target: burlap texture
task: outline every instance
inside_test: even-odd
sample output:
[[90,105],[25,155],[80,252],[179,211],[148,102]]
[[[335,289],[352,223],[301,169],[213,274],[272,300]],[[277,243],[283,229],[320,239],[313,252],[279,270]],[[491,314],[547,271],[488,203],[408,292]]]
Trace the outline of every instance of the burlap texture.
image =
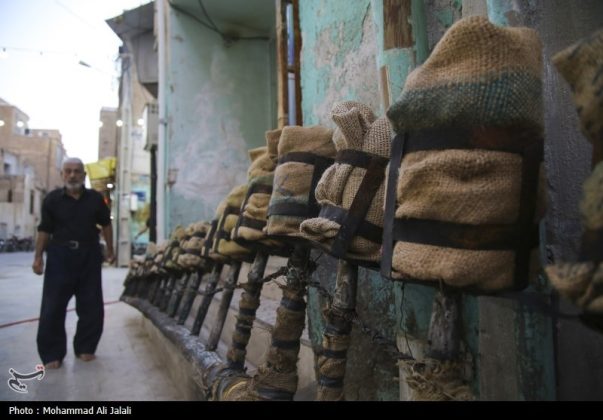
[[[385,158],[390,158],[391,128],[387,119],[383,117],[378,119],[370,108],[362,103],[351,101],[345,101],[334,104],[331,115],[337,127],[334,134],[333,138],[337,152],[350,149],[361,151]],[[334,163],[323,174],[316,188],[315,193],[318,203],[322,205],[326,204],[349,210],[356,195],[366,172],[364,168],[355,167],[346,163]],[[327,248],[332,245],[334,237],[338,234],[340,227],[338,223],[325,218],[318,217],[304,221],[300,226],[302,234],[309,239],[319,243]],[[380,257],[380,250],[381,244],[356,235],[348,248],[346,256],[357,260],[378,261]],[[383,228],[384,186],[383,181],[374,197],[364,220]]]
[[[222,206],[218,226],[222,225],[222,230],[226,232],[229,236],[236,225],[239,215],[237,214],[230,214],[224,215],[224,211],[226,207],[240,208],[247,190],[247,183],[233,188],[222,202],[219,207]],[[213,248],[213,252],[236,259],[245,257],[252,252],[248,249],[243,247],[231,240],[215,238]]]
[[[244,216],[251,219],[267,222],[267,215],[271,194],[260,192],[255,192],[249,196],[243,212]],[[237,236],[248,241],[259,241],[264,245],[270,247],[276,247],[280,246],[280,242],[270,239],[266,239],[267,234],[265,228],[261,230],[255,229],[251,227],[240,225],[237,231]],[[272,185],[273,181],[273,175],[257,178],[250,182],[250,187],[255,184]]]
[[249,151],[251,163],[247,173],[249,182],[255,178],[273,174],[277,161],[278,149],[278,145],[281,133],[281,129],[267,131],[265,135],[267,145]]
[[263,157],[267,156],[267,146],[262,146],[248,150],[248,155],[251,162],[247,172],[248,179],[265,174],[270,167],[266,168],[266,163],[271,164],[271,160]]
[[183,253],[179,255],[178,260],[179,265],[188,270],[193,270],[199,267],[203,264],[203,259],[201,256],[202,249],[205,241],[205,234],[209,228],[208,224],[204,222],[203,224],[193,224],[192,232],[190,238],[182,243]]
[[[387,114],[398,133],[425,129],[489,127],[523,129],[537,134],[542,132],[543,117],[541,43],[535,31],[527,28],[497,27],[482,17],[470,17],[457,22],[447,31],[423,65],[411,72],[398,101],[388,110]],[[449,149],[411,152],[405,155],[401,164],[396,193],[398,206],[394,216],[400,219],[411,218],[478,225],[516,223],[520,205],[522,157],[518,155],[499,151]],[[489,291],[508,288],[514,285],[515,251],[467,250],[397,241],[394,248],[393,263],[393,277],[407,277],[422,280],[439,280],[455,286],[470,286]]]
[[[272,338],[276,340],[285,341],[299,341],[303,331],[305,323],[305,310],[293,311],[279,304],[274,328],[272,332]],[[291,371],[296,371],[299,348],[295,349],[285,349],[271,345],[267,356],[267,360],[273,368],[280,372]],[[305,305],[303,296],[300,296],[299,291],[283,288],[283,298]]]
[[603,143],[603,106],[601,106],[601,93],[603,89],[603,30],[599,30],[588,37],[563,50],[552,57],[553,63],[571,87],[573,97],[581,123],[581,129],[584,135],[593,143]]
[[148,242],[145,253],[145,258],[152,258],[157,253],[158,247],[155,242],[149,241],[151,242]]
[[218,206],[214,215],[214,218],[211,223],[206,234],[206,237],[201,249],[201,255],[202,255],[211,259],[214,261],[224,261],[225,257],[221,256],[213,251],[213,243],[214,243],[217,225],[225,206],[226,205],[222,206],[222,201]]
[[397,194],[399,205],[396,210],[396,218],[409,218],[428,219],[477,225],[491,223],[510,224],[517,219],[519,208],[519,198],[521,190],[521,157],[513,154],[487,151],[444,150],[440,151],[420,151],[409,154],[405,157],[401,166],[397,189]]
[[[563,262],[548,266],[545,269],[548,278],[559,294],[572,302],[583,310],[603,315],[603,264],[599,261],[586,261],[577,263]],[[589,230],[598,230],[603,229],[603,161],[595,167],[593,172],[586,180],[583,187],[583,197],[580,203],[581,214],[584,227]]]
[[[320,355],[317,362],[320,375],[324,375],[326,377],[334,379],[339,378],[344,378],[347,359],[345,358],[333,358]],[[340,335],[342,336],[324,334],[322,345],[323,349],[337,352],[340,351],[347,351],[350,346],[351,339],[351,335]]]
[[234,346],[234,342],[246,348],[250,338],[251,332],[255,318],[255,312],[260,304],[260,295],[249,291],[252,287],[247,283],[243,283],[243,290],[239,303],[240,310],[237,316],[236,326],[232,338],[233,345],[231,345],[227,353],[227,361],[243,364],[245,361],[246,351]]
[[338,388],[331,388],[324,386],[318,385],[317,390],[316,401],[344,401],[344,393],[342,389]]
[[188,240],[192,235],[194,231],[194,223],[190,223],[185,229],[185,234],[183,240]]
[[209,225],[205,222],[198,222],[192,223],[185,228],[185,235],[180,242],[180,247],[183,251],[178,256],[178,264],[184,269],[190,271],[195,269],[201,265],[203,261],[200,255],[204,242],[204,237],[209,227]]
[[260,400],[262,399],[257,392],[258,388],[271,389],[289,392],[294,395],[297,389],[298,377],[296,367],[292,370],[280,372],[265,364],[259,367],[257,373],[250,382],[248,390],[254,400]]
[[[278,157],[278,145],[281,133],[280,129],[266,132],[267,147],[262,147],[263,151],[251,165],[248,172],[248,186],[251,190],[255,185],[260,185],[272,187],[274,179],[274,172],[276,168]],[[267,221],[267,215],[271,194],[260,192],[254,192],[248,198],[242,211],[242,215],[247,218],[265,222]],[[277,241],[266,239],[266,233],[262,230],[255,229],[248,226],[240,226],[235,233],[237,238],[238,237],[248,241],[260,241],[263,245],[271,247],[276,247],[280,245]]]
[[204,237],[196,236],[191,236],[191,238],[186,241],[183,245],[183,249],[188,252],[189,251],[196,251],[196,254],[200,252],[203,245],[205,239]]
[[603,315],[603,293],[600,291],[603,290],[603,263],[600,263],[597,269],[593,275],[591,284],[589,285],[589,289],[586,294],[584,302],[585,311],[591,313]]
[[410,129],[419,129],[453,125],[465,127],[484,126],[532,125],[541,126],[543,117],[541,43],[535,30],[522,27],[502,27],[491,24],[486,17],[474,16],[460,20],[450,27],[435,47],[429,58],[408,76],[401,96],[386,112],[396,132],[401,133]]
[[178,263],[181,267],[187,271],[190,271],[196,268],[201,266],[203,261],[202,258],[197,255],[187,254],[181,254],[178,258]]
[[162,252],[158,252],[155,256],[154,260],[155,264],[160,265],[164,262],[163,261],[164,253]]
[[173,241],[178,241],[178,242],[186,235],[186,231],[185,228],[180,225],[177,225],[174,230],[170,236],[170,240]]
[[[603,108],[601,104],[601,92],[603,88],[603,30],[600,30],[558,53],[551,60],[569,84],[580,120],[582,132],[594,146],[593,155],[600,154],[603,141]],[[545,268],[550,281],[560,294],[587,312],[603,315],[603,264],[599,261],[574,263],[559,263]],[[592,231],[603,229],[603,164],[600,161],[584,184],[580,208],[584,229]]]
[[497,251],[463,250],[433,246],[429,245],[404,242],[396,242],[394,252],[392,264],[396,271],[393,277],[410,278],[425,280],[443,280],[450,285],[458,287],[467,287],[478,283],[483,290],[495,290],[509,287],[513,282],[514,252],[510,251]]
[[[250,150],[249,155],[252,162],[248,170],[248,187],[252,187],[255,183],[266,185],[271,185],[273,171],[276,166],[276,155],[274,155],[274,160],[270,158],[267,147],[264,146],[256,149]],[[258,220],[266,220],[266,214],[270,195],[262,193],[252,193],[242,209],[241,215]],[[240,226],[237,230],[233,232],[233,239],[240,238],[250,241],[256,241],[261,239],[265,236],[262,232],[252,228],[244,226]]]
[[163,240],[162,242],[157,245],[157,252],[159,252],[164,253],[167,248],[169,244],[169,240]]
[[463,363],[452,361],[441,361],[434,359],[427,359],[420,361],[401,361],[400,364],[406,373],[406,381],[411,391],[411,401],[470,401],[475,399],[471,389],[463,379]]
[[[347,358],[332,358],[319,355],[317,359],[317,367],[319,375],[325,377],[334,379],[339,378],[344,379],[346,368]],[[337,351],[346,351],[350,348],[351,339],[351,335],[333,335],[325,334],[323,337],[322,348],[326,350]],[[316,400],[321,401],[336,401],[344,399],[344,388],[334,388],[320,385],[320,382],[317,387],[317,391]]]
[[584,227],[587,229],[595,230],[603,228],[603,161],[596,166],[591,174],[583,184],[583,197],[580,203],[580,209]]
[[[314,166],[306,163],[294,162],[288,162],[277,165],[274,176],[273,191],[269,205],[281,203],[298,203],[307,205],[311,193],[310,189]],[[335,154],[335,147],[332,139],[333,131],[329,128],[318,126],[301,127],[297,126],[288,126],[283,128],[278,145],[278,158],[293,152],[309,152],[321,157],[334,158]],[[282,215],[269,215],[266,231],[270,235],[282,235],[294,237],[301,237],[299,230],[300,224],[305,218],[301,217]]]
[[582,309],[586,312],[603,315],[603,293],[600,292],[603,288],[603,263],[595,264],[591,262],[584,263],[561,263],[545,267],[546,273],[551,283],[559,293],[559,294],[572,302],[578,307]]
[[163,254],[163,260],[161,266],[166,269],[173,273],[177,273],[181,272],[182,268],[178,263],[178,258],[183,252],[181,246],[181,242],[186,235],[186,229],[180,225],[177,225],[170,235],[170,238]]

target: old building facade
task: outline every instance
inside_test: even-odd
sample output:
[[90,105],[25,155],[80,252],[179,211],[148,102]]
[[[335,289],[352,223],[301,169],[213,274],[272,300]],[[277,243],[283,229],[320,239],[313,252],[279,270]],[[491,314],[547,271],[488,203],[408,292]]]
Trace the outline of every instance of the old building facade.
[[63,184],[60,175],[61,164],[65,156],[65,150],[58,130],[50,129],[29,129],[28,124],[29,118],[25,112],[5,101],[0,98],[0,145],[2,165],[0,174],[2,181],[0,196],[1,215],[0,228],[0,237],[16,236],[20,238],[29,237],[35,237],[36,227],[40,219],[41,201],[45,194]]

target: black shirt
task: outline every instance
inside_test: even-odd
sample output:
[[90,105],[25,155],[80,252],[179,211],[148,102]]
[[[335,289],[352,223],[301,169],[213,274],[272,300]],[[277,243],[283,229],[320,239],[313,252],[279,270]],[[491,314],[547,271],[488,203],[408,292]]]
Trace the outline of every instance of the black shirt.
[[84,242],[99,242],[99,232],[97,225],[106,226],[110,224],[110,211],[101,194],[94,190],[84,188],[80,198],[76,199],[68,195],[65,188],[60,188],[52,191],[45,198],[42,205],[42,218],[37,230],[52,234],[52,240],[60,242],[74,240]]

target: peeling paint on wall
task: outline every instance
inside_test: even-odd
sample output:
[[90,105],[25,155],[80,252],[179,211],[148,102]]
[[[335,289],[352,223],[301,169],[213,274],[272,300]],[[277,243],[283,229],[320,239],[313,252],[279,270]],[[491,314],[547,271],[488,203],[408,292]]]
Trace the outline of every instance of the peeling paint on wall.
[[461,18],[462,10],[460,2],[458,2],[451,0],[428,0],[426,4],[427,30],[429,48],[430,52],[448,28],[456,21]]
[[375,32],[370,15],[370,0],[354,1],[354,7],[350,7],[349,1],[337,0],[326,2],[313,0],[300,2],[300,23],[302,31],[301,72],[304,124],[308,125],[319,124],[332,127],[330,113],[333,103],[343,100],[355,100],[365,103],[381,113],[378,81],[378,74],[375,57],[376,47]]
[[[408,48],[397,48],[385,49],[384,39],[385,35],[384,22],[384,14],[385,12],[383,0],[371,0],[372,12],[377,35],[377,65],[380,69],[385,68],[382,74],[387,75],[387,82],[382,84],[388,88],[388,93],[383,96],[389,99],[389,104],[394,102],[401,94],[406,79],[409,73],[420,63],[426,59],[428,55],[427,42],[425,27],[426,26],[424,5],[422,0],[418,1],[412,0],[410,10],[411,15],[405,17],[410,25],[412,33],[413,45]],[[384,103],[383,112],[386,111],[385,107],[388,103]]]
[[[306,123],[331,125],[329,111],[333,101],[361,91],[374,101],[379,101],[380,76],[386,74],[391,101],[396,99],[410,70],[423,60],[448,27],[461,17],[461,13],[487,15],[498,25],[528,25],[538,30],[544,43],[545,121],[546,130],[545,163],[547,167],[550,199],[547,212],[549,257],[572,259],[575,255],[580,232],[577,205],[580,185],[589,170],[589,146],[579,133],[574,108],[569,103],[567,86],[563,85],[550,62],[550,55],[585,35],[602,21],[603,5],[600,1],[583,0],[587,11],[578,11],[566,2],[555,0],[474,0],[412,0],[412,24],[414,47],[383,50],[383,0],[356,1],[353,8],[348,1],[334,0],[327,3],[307,0],[300,4],[304,49],[302,53],[302,79],[304,115]],[[579,323],[563,320],[552,320],[549,316],[500,298],[463,296],[463,344],[473,362],[471,385],[476,395],[485,399],[522,399],[526,400],[577,399],[587,394],[592,399],[601,397],[603,362],[596,349],[600,348],[601,337],[585,333]],[[358,307],[365,321],[385,335],[397,332],[400,349],[406,352],[405,342],[424,343],[429,325],[434,289],[427,286],[388,284],[375,273],[360,269],[359,278],[363,285]],[[388,399],[390,395],[388,367],[367,356],[376,352],[365,337],[356,330],[353,334],[354,345],[349,354],[348,367],[355,370],[349,376],[351,383],[345,387],[350,398]],[[321,316],[324,301],[312,290],[308,302],[311,340],[315,346],[319,345],[324,326]],[[322,257],[316,279],[332,291],[336,265],[333,259]],[[553,325],[559,325],[560,342],[558,366],[554,366],[554,342]],[[363,57],[350,62],[350,57],[360,51]],[[361,390],[360,384],[368,385],[369,391]],[[371,52],[368,40],[377,46]],[[358,63],[365,63],[358,75]],[[576,373],[577,365],[583,377]],[[379,311],[369,311],[371,306]]]
[[551,320],[549,316],[539,313],[528,307],[520,307],[517,312],[516,327],[517,334],[516,341],[518,345],[517,351],[519,394],[518,399],[529,401],[550,401],[555,399],[555,382],[553,360],[553,334]]

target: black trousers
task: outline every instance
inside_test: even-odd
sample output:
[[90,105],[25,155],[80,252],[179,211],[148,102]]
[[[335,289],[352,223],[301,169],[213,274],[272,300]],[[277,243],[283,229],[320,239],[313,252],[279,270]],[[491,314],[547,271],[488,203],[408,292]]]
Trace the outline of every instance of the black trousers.
[[101,278],[102,256],[100,245],[96,244],[81,245],[79,249],[71,249],[67,246],[50,244],[47,249],[47,253],[40,317],[37,338],[38,352],[44,364],[57,360],[61,360],[65,357],[67,350],[67,340],[65,326],[66,311],[69,300],[74,294],[76,299],[76,312],[78,316],[77,326],[73,344],[75,354],[89,353],[94,354],[103,330],[104,311]]

